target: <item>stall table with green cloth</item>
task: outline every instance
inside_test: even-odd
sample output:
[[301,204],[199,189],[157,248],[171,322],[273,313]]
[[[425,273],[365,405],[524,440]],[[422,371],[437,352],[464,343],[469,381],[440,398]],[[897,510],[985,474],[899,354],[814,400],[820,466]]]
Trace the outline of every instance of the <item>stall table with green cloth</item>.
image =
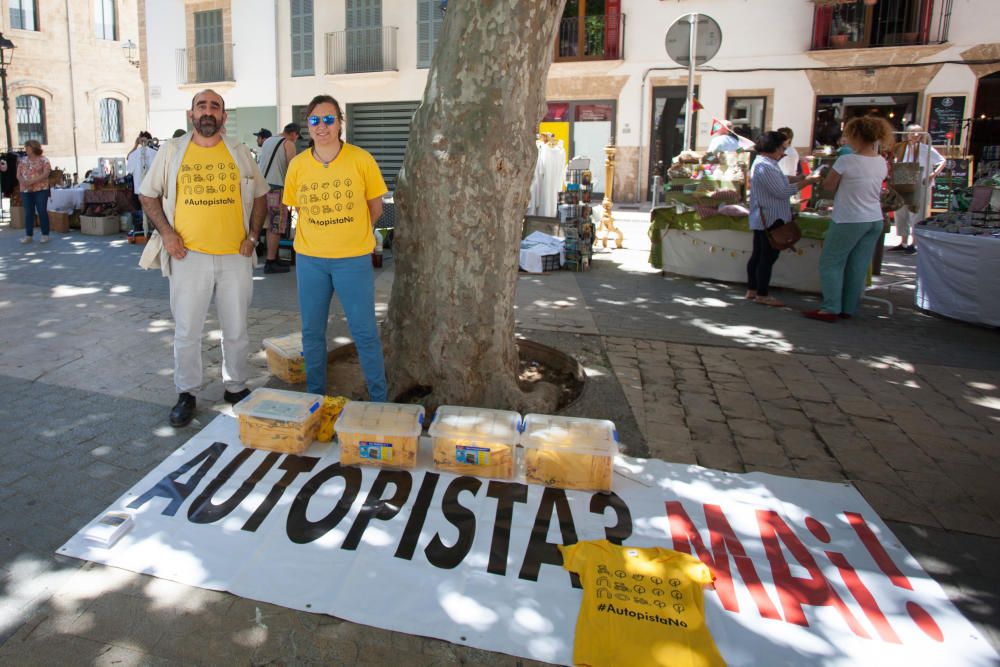
[[[747,217],[712,216],[703,219],[695,212],[678,213],[674,207],[661,207],[652,210],[649,237],[651,241],[650,264],[667,272],[693,277],[740,283],[746,283],[746,266],[752,251],[752,238]],[[794,249],[783,251],[774,268],[771,285],[820,293],[818,262],[830,219],[817,214],[803,213],[796,218],[804,236]]]

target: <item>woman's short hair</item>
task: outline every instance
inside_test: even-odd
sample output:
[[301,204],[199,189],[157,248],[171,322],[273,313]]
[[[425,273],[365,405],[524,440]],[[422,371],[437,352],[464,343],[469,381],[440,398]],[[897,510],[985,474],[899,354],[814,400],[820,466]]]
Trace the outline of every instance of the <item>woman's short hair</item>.
[[779,131],[768,131],[761,134],[757,139],[755,143],[755,148],[758,153],[763,154],[772,153],[781,148],[787,139],[786,136]]
[[322,94],[314,97],[307,106],[304,115],[307,119],[309,115],[311,115],[316,106],[326,103],[331,104],[336,108],[337,116],[341,122],[339,139],[344,142],[344,116],[338,101],[330,95]]
[[794,137],[794,134],[791,128],[787,127],[780,127],[777,131],[785,136],[787,140],[791,141]]
[[856,139],[868,144],[879,143],[882,150],[891,147],[893,140],[893,128],[886,120],[880,117],[868,115],[870,116],[856,117],[848,121],[844,129],[844,136],[848,139]]
[[32,152],[37,155],[42,155],[43,151],[42,147],[39,141],[35,140],[29,140],[24,143],[25,150],[31,149],[31,153]]

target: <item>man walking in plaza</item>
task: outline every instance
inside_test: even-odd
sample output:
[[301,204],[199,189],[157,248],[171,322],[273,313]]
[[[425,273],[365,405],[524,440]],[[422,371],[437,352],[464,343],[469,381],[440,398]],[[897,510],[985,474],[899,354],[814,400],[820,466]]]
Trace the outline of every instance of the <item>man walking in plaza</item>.
[[[279,242],[287,227],[289,215],[287,206],[282,203],[282,195],[288,164],[296,153],[295,142],[299,139],[300,126],[294,122],[286,125],[280,135],[269,137],[261,143],[258,158],[258,164],[270,189],[267,195],[266,240],[266,261],[263,273],[288,273],[289,267],[278,259]],[[262,128],[257,139],[268,130]]]
[[171,309],[175,322],[174,349],[174,381],[180,397],[170,412],[171,426],[184,427],[194,418],[196,403],[194,393],[203,383],[201,349],[204,324],[213,295],[222,332],[224,399],[233,405],[248,395],[248,344],[247,315],[251,299],[255,247],[265,218],[267,185],[247,146],[224,137],[222,131],[227,115],[223,98],[210,89],[195,94],[188,115],[194,130],[163,144],[141,185],[140,198],[144,211],[162,238],[161,264],[164,275],[169,276]]

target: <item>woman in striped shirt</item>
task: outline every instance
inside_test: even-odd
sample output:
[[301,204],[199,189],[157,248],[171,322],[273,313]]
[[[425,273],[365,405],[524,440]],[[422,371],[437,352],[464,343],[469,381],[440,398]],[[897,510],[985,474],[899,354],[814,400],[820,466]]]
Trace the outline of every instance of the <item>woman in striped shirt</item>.
[[772,267],[781,252],[770,247],[766,231],[791,221],[790,197],[806,186],[819,181],[819,176],[786,176],[777,163],[785,154],[786,137],[780,132],[770,131],[764,133],[757,139],[756,148],[758,155],[751,169],[749,206],[750,210],[750,225],[753,235],[753,251],[747,266],[748,284],[747,298],[761,304],[780,307],[786,305],[768,293]]

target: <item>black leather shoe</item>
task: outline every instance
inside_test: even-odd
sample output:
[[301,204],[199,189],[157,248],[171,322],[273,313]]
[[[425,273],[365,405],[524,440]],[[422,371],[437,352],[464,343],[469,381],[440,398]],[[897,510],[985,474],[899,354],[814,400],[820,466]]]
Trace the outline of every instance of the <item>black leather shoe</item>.
[[169,416],[170,425],[178,428],[186,426],[191,422],[194,416],[196,408],[196,399],[192,394],[185,392],[179,394],[178,401],[172,409]]
[[246,388],[238,392],[234,392],[224,391],[224,400],[230,404],[234,404],[238,403],[251,394],[249,389]]
[[266,261],[264,268],[264,274],[283,273],[288,273],[290,270],[289,266],[280,264],[278,261]]

